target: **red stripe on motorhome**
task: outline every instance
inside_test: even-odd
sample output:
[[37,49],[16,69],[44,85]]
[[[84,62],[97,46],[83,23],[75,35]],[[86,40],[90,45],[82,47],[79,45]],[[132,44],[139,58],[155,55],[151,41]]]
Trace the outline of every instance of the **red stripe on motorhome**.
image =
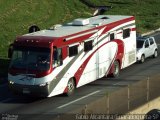
[[[97,29],[97,31],[105,27],[106,27],[103,31],[100,36],[105,33],[111,29],[112,29],[117,26],[127,22],[135,20],[134,17],[129,17],[131,18],[128,18],[121,20],[108,24],[107,24],[93,28],[94,29],[91,29],[77,33],[66,36],[63,36],[64,39],[72,37],[83,34],[87,32],[91,32]],[[85,39],[83,37],[87,38],[85,37],[87,36],[83,36],[76,38],[72,39],[65,43],[62,44],[64,45],[69,44],[73,44],[73,43],[82,41]],[[95,34],[93,33],[91,34],[89,35],[91,35]]]
[[136,28],[132,28],[131,31],[136,31]]
[[[60,47],[66,45],[72,44],[76,42],[80,42],[88,38],[95,33],[85,35],[83,36],[86,32],[91,32],[95,30],[97,30],[97,31],[105,27],[106,27],[103,31],[100,36],[105,33],[109,30],[117,26],[127,22],[135,20],[133,16],[125,19],[123,19],[109,24],[101,25],[103,26],[94,27],[94,28],[83,31],[69,35],[65,36],[62,36],[58,38],[53,37],[39,36],[25,36],[17,37],[18,40],[16,44],[27,46],[30,45],[32,46],[51,47],[52,43],[53,44],[60,46]],[[77,35],[81,35],[82,34],[82,36],[75,38],[65,42],[63,40],[67,38],[73,37]],[[28,44],[30,41],[31,43],[33,39],[33,43],[32,44]],[[30,40],[27,44],[26,40]],[[35,42],[38,40],[40,42]]]
[[[107,24],[106,30],[109,26],[109,28],[114,28],[114,27],[127,22],[135,20],[134,16],[131,17],[117,21],[109,24]],[[106,23],[105,25],[99,26],[95,28],[84,31],[70,35],[66,36],[64,36],[65,38],[74,36],[78,34],[82,34],[86,32],[92,31],[93,30],[100,29],[106,26]],[[106,32],[105,30],[104,32]]]
[[116,33],[118,34],[122,34],[124,32],[118,32],[120,33]]
[[[107,42],[102,45],[95,50],[84,62],[79,68],[75,74],[74,77],[75,75],[76,81],[76,85],[77,85],[84,71],[84,70],[86,67],[89,61],[94,54],[102,47],[108,43],[109,43],[110,41],[108,42]],[[124,57],[124,45],[123,41],[117,39],[117,40],[112,41],[110,42],[115,42],[118,44],[118,50],[117,55],[114,56],[116,56],[115,59],[118,59],[120,63],[120,67],[121,66],[123,55]],[[112,61],[110,68],[111,70],[112,63],[113,63]]]
[[[120,65],[120,70],[122,66],[122,60],[124,56],[124,42],[121,40],[115,40],[113,41],[117,42],[118,46],[118,49],[117,54],[115,60],[120,60],[118,61]],[[110,66],[106,74],[110,74],[113,73],[114,67],[113,65],[114,61],[113,61]]]
[[93,52],[84,62],[79,68],[75,74],[74,77],[75,75],[76,81],[76,85],[77,85],[81,77],[83,72],[87,65],[92,56],[102,47],[106,44],[110,42],[111,41],[107,42],[102,45]]

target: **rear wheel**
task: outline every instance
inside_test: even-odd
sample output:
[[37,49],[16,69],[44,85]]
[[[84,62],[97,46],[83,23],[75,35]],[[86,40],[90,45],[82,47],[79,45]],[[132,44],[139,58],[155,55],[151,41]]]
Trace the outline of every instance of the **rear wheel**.
[[155,50],[153,56],[153,58],[156,58],[158,56],[158,52],[159,51]]
[[145,59],[145,57],[146,56],[142,55],[140,61],[140,63],[144,63]]
[[74,93],[75,89],[75,83],[73,78],[71,78],[68,82],[67,87],[67,91],[66,95],[69,96]]
[[113,65],[113,73],[110,75],[113,77],[118,77],[120,72],[120,66],[118,61],[115,61]]

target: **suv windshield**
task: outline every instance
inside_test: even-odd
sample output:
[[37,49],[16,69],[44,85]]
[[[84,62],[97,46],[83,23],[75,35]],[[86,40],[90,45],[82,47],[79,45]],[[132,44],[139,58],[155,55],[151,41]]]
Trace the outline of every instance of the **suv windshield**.
[[137,48],[142,48],[144,43],[144,41],[138,40],[137,41]]
[[34,70],[43,71],[48,70],[50,66],[50,49],[48,48],[43,48],[27,47],[14,47],[14,51],[12,56],[11,65],[10,63],[10,68],[30,70]]

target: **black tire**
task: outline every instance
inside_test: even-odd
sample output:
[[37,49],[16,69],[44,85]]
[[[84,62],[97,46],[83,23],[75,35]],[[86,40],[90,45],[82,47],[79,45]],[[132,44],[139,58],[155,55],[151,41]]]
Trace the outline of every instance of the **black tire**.
[[160,110],[158,109],[153,109],[149,111],[144,117],[145,119],[143,120],[160,120]]
[[113,71],[114,72],[110,75],[115,78],[119,76],[120,70],[120,66],[118,61],[114,61],[113,68],[114,66]]
[[66,95],[69,96],[73,94],[75,90],[75,82],[73,78],[71,78],[68,82],[67,87],[67,91]]
[[156,58],[158,56],[158,52],[159,51],[155,50],[153,56],[153,58]]
[[146,56],[142,55],[140,61],[140,63],[144,63],[145,59],[145,57]]

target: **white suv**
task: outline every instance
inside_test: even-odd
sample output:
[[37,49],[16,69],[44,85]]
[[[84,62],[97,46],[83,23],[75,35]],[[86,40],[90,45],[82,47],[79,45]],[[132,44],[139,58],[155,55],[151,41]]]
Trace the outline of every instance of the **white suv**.
[[154,37],[137,37],[137,61],[141,62],[142,64],[145,60],[145,58],[152,56],[154,57],[152,58],[156,58],[158,55],[158,50],[157,45],[155,41]]

